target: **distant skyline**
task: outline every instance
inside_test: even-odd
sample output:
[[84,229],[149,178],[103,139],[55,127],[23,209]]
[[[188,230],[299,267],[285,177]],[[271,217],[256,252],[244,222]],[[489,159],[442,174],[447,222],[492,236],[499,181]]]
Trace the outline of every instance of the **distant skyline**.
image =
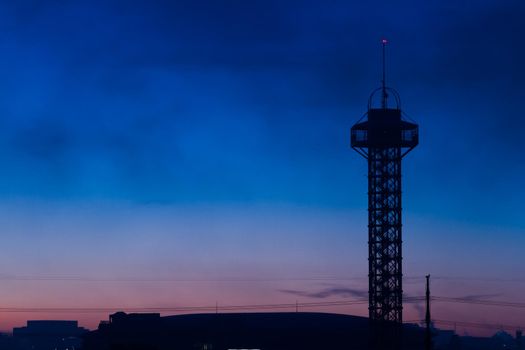
[[[0,330],[23,325],[27,319],[78,319],[82,326],[94,328],[107,313],[68,314],[24,312],[6,312],[5,308],[132,307],[292,303],[360,298],[367,291],[366,162],[349,148],[349,129],[365,113],[369,93],[380,84],[380,39],[388,38],[387,84],[400,92],[403,110],[420,125],[420,145],[403,163],[404,268],[406,296],[424,295],[424,274],[432,274],[433,295],[525,302],[525,224],[523,220],[525,125],[522,109],[525,51],[523,45],[525,5],[522,1],[432,2],[378,2],[362,4],[339,0],[329,1],[68,1],[42,2],[32,0],[17,2],[0,1],[0,161],[3,165],[0,174]],[[525,326],[524,309],[434,303],[433,316],[439,319]],[[366,305],[311,310],[367,314]],[[422,305],[405,304],[405,320],[420,319]],[[483,330],[467,329],[473,334],[488,334]]]

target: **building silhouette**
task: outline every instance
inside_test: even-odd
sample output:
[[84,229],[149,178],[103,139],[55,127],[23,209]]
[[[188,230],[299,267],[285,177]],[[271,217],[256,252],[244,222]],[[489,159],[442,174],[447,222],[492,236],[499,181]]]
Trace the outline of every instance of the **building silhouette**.
[[88,331],[84,328],[78,326],[78,321],[35,320],[37,321],[27,321],[26,327],[13,328],[13,337],[12,342],[15,346],[14,349],[21,350],[67,350],[80,349],[82,344],[82,336]]
[[[239,313],[193,314],[162,317],[158,314],[126,314],[121,312],[110,316],[109,322],[102,322],[97,330],[86,335],[83,350],[133,349],[138,350],[154,349],[159,350],[175,349],[216,350],[240,349],[290,350],[348,349],[369,349],[369,323],[367,318],[340,314],[318,313]],[[425,330],[413,325],[405,325],[404,349],[422,349]]]

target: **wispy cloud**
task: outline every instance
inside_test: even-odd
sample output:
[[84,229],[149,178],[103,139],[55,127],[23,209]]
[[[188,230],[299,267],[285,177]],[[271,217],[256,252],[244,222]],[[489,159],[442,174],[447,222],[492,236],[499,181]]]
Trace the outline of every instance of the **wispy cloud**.
[[297,296],[322,299],[334,296],[345,297],[355,297],[364,298],[368,296],[368,292],[364,290],[350,288],[344,287],[333,287],[327,288],[314,292],[295,290],[291,290],[285,289],[279,290],[280,292]]
[[492,294],[478,294],[461,296],[458,298],[464,299],[470,301],[475,301],[484,299],[488,299],[502,296],[504,294],[500,293],[496,293]]

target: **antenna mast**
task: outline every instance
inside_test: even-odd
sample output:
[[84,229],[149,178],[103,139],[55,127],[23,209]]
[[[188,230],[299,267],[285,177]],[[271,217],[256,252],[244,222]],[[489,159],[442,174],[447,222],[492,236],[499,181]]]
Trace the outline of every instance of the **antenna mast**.
[[385,109],[387,108],[387,100],[388,96],[386,86],[386,44],[388,43],[387,39],[382,39],[382,68],[382,108]]

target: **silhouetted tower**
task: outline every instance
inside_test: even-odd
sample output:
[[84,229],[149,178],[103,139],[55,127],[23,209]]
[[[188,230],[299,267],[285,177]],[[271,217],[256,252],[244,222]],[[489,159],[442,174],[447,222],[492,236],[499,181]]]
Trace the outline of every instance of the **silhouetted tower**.
[[[351,147],[368,161],[369,268],[369,317],[376,327],[374,338],[381,343],[400,343],[399,329],[402,322],[402,249],[401,161],[404,156],[418,145],[418,125],[405,120],[402,115],[399,94],[393,89],[386,86],[385,75],[385,49],[387,41],[382,39],[383,67],[382,86],[371,93],[368,104],[368,112],[351,128]],[[374,106],[374,98],[380,93],[381,101],[380,106]],[[382,335],[386,328],[395,330]]]

